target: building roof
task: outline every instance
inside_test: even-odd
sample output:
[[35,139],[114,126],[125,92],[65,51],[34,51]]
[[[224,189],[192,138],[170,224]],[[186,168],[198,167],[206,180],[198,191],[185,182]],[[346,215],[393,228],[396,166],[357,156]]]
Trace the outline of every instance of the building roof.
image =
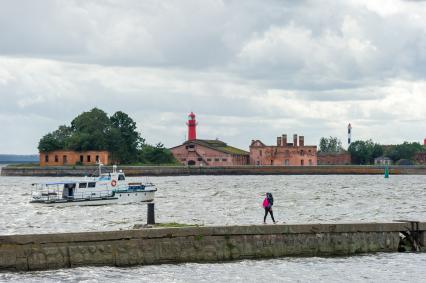
[[191,143],[193,143],[210,148],[216,150],[226,153],[236,155],[247,155],[250,153],[248,152],[228,145],[224,142],[219,140],[209,140],[197,139],[195,140],[187,141],[183,143],[183,145]]

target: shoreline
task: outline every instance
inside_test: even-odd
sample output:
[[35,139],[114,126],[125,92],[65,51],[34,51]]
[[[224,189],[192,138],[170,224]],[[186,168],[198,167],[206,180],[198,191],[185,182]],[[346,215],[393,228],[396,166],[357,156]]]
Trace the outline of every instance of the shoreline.
[[[319,166],[235,166],[207,167],[185,166],[118,166],[118,170],[123,170],[127,176],[179,176],[202,175],[384,175],[385,166],[367,165],[321,165]],[[51,177],[80,176],[89,176],[97,173],[98,166],[57,166],[51,167],[29,166],[22,165],[22,166],[13,165],[0,168],[2,176]],[[426,175],[426,165],[401,166],[389,166],[389,175]],[[103,172],[112,172],[112,166],[103,166]]]

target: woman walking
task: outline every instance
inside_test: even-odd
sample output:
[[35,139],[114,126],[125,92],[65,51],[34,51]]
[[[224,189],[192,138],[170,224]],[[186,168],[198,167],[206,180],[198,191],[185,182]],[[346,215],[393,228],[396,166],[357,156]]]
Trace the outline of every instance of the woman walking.
[[277,222],[274,219],[272,208],[273,202],[273,197],[271,193],[266,193],[266,196],[263,202],[263,206],[265,211],[264,220],[264,222],[262,223],[266,224],[266,218],[268,214],[268,211],[270,214],[274,224]]

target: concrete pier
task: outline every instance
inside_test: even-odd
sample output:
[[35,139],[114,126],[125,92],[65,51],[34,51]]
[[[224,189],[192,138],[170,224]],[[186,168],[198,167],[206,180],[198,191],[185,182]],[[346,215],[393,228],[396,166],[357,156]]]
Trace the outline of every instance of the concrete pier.
[[[125,266],[170,263],[195,262],[210,262],[247,259],[255,259],[292,256],[317,256],[348,255],[378,252],[397,252],[400,244],[400,232],[406,232],[413,228],[411,223],[395,222],[393,223],[324,224],[231,226],[168,228],[154,228],[137,230],[73,233],[0,236],[0,270],[11,270],[18,271],[69,268],[81,266]],[[426,234],[426,222],[419,222],[416,226],[420,250],[425,252]]]
[[[360,175],[373,174],[384,175],[385,166],[368,166],[354,165],[332,166],[325,165],[323,166],[226,166],[219,167],[173,166],[119,166],[128,176],[168,176],[191,175],[326,175],[333,174]],[[1,176],[88,176],[99,170],[94,166],[54,166],[50,167],[28,166],[9,166],[1,168]],[[414,175],[426,175],[426,166],[389,166],[389,175],[407,174]],[[104,172],[112,171],[112,167],[106,166],[102,168]]]

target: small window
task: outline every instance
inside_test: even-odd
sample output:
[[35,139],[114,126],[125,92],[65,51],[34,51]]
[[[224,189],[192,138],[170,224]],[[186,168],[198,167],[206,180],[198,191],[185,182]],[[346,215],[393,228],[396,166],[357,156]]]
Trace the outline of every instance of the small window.
[[87,162],[91,162],[91,156],[89,155],[87,155]]
[[96,155],[96,162],[99,162],[99,155]]
[[55,162],[59,162],[59,159],[57,155],[55,155],[54,160],[55,158]]
[[216,163],[217,162],[221,160],[219,158],[215,158]]
[[96,187],[96,182],[89,182],[88,185],[89,188],[92,188]]
[[209,163],[212,159],[211,158],[207,158],[207,160]]
[[309,161],[308,160],[310,167],[312,164],[312,160],[310,158]]
[[49,162],[49,157],[46,153],[45,158],[45,162]]
[[87,187],[87,183],[79,183],[79,188],[86,188]]
[[63,155],[63,164],[67,164],[68,163],[67,160],[67,156],[65,155]]
[[83,155],[80,155],[80,161],[81,163],[85,160],[84,159]]
[[121,174],[118,176],[118,180],[121,181],[121,180],[125,180],[125,176]]
[[262,156],[262,150],[260,150],[259,153],[260,156]]
[[196,159],[199,161],[202,161],[202,158],[200,157]]
[[189,144],[189,148],[195,148],[195,145],[191,144],[190,146]]
[[181,161],[186,161],[186,158],[182,158]]
[[289,164],[289,160],[287,158],[284,163],[284,165],[288,166]]
[[228,160],[225,158],[223,158],[222,161],[225,162]]

